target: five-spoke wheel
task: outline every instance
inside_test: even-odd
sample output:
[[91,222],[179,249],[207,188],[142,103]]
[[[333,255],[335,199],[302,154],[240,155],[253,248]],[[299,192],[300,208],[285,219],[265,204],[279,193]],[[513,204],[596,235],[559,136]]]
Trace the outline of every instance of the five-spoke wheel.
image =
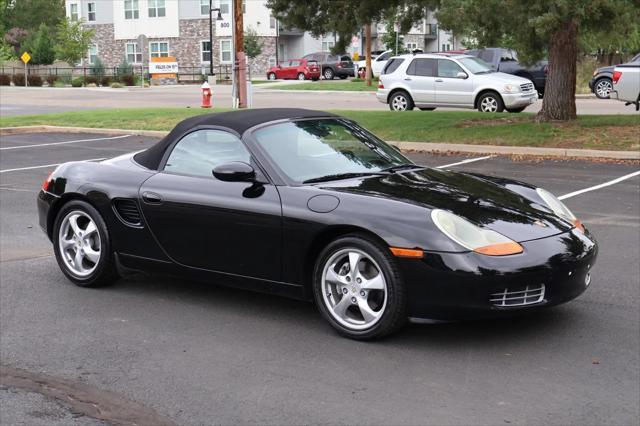
[[608,78],[602,78],[596,82],[594,92],[597,97],[601,99],[609,99],[613,86],[612,85],[612,80]]

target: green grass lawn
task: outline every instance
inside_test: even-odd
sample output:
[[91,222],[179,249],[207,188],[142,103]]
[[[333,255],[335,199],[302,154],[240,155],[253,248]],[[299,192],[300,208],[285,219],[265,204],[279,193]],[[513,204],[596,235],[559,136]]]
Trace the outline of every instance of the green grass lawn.
[[[342,110],[334,112],[355,120],[384,140],[426,142],[573,148],[584,148],[614,150],[640,150],[640,115],[618,115],[580,116],[577,121],[569,123],[534,123],[532,114],[513,114],[505,113],[485,114],[473,111],[436,111],[428,112],[416,111],[400,113],[389,111],[363,111]],[[0,118],[0,127],[20,126],[45,124],[49,125],[150,130],[169,130],[184,118],[199,114],[224,111],[224,109],[206,110],[195,108],[156,108],[152,109],[112,109]]]
[[337,81],[321,81],[284,85],[279,85],[269,88],[273,90],[306,90],[311,91],[324,90],[347,91],[366,91],[375,92],[377,89],[377,82],[373,82],[371,86],[367,86],[365,81],[360,81],[358,80],[345,82]]

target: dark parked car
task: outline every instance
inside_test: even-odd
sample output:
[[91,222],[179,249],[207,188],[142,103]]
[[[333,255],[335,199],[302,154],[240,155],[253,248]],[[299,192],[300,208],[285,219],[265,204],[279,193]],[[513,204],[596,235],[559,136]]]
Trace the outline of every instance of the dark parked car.
[[354,63],[349,55],[334,55],[329,52],[316,52],[305,55],[302,59],[315,60],[320,64],[322,75],[325,79],[330,80],[336,77],[343,79],[354,76]]
[[500,48],[485,48],[481,49],[468,50],[464,53],[478,57],[491,65],[497,71],[515,75],[525,78],[532,81],[540,97],[543,97],[548,69],[548,61],[540,61],[530,67],[519,63],[516,52],[510,49]]
[[291,79],[306,80],[310,79],[315,81],[319,79],[321,74],[319,65],[316,61],[304,59],[292,59],[285,64],[269,68],[267,72],[267,77],[269,80],[284,79]]
[[190,278],[306,300],[313,300],[326,320],[341,334],[358,339],[373,339],[396,331],[407,320],[504,316],[568,302],[586,290],[597,254],[597,244],[591,235],[562,202],[547,191],[524,183],[496,177],[428,168],[414,164],[401,153],[349,119],[326,112],[282,108],[247,110],[196,116],[179,123],[166,137],[149,149],[100,162],[70,162],[57,167],[44,182],[37,201],[40,225],[52,242],[57,261],[63,273],[79,287],[95,287],[112,283],[121,275],[137,270]]
[[[612,78],[615,67],[615,65],[611,66],[601,67],[594,70],[593,77],[589,83],[589,87],[596,96],[601,99],[609,99],[611,90],[612,90],[613,86]],[[635,62],[640,60],[640,52],[629,61],[630,62]]]

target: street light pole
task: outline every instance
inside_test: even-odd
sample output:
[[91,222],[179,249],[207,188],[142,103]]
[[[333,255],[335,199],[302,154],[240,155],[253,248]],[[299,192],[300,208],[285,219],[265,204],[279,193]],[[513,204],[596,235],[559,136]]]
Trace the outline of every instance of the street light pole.
[[218,14],[216,20],[219,21],[223,20],[221,13],[221,8],[213,8],[213,0],[209,0],[209,31],[210,53],[210,70],[209,68],[210,74],[208,75],[213,76],[214,74],[213,69],[213,12],[217,10]]
[[247,65],[246,58],[244,51],[244,40],[243,19],[242,0],[233,0],[234,14],[234,32],[235,56],[235,60],[234,64],[237,70],[237,77],[235,82],[237,86],[238,104],[238,108],[247,108],[247,88],[246,69]]

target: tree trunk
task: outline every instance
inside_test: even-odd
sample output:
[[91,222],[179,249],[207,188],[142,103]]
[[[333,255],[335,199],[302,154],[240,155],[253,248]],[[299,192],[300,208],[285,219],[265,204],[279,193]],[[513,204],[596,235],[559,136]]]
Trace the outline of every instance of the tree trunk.
[[365,27],[365,49],[366,61],[365,59],[366,67],[366,85],[371,87],[372,83],[372,79],[371,58],[371,25],[369,22]]
[[575,101],[576,79],[577,49],[577,26],[575,22],[569,21],[553,34],[549,49],[549,65],[542,107],[536,118],[537,121],[564,121],[576,119],[576,106]]

